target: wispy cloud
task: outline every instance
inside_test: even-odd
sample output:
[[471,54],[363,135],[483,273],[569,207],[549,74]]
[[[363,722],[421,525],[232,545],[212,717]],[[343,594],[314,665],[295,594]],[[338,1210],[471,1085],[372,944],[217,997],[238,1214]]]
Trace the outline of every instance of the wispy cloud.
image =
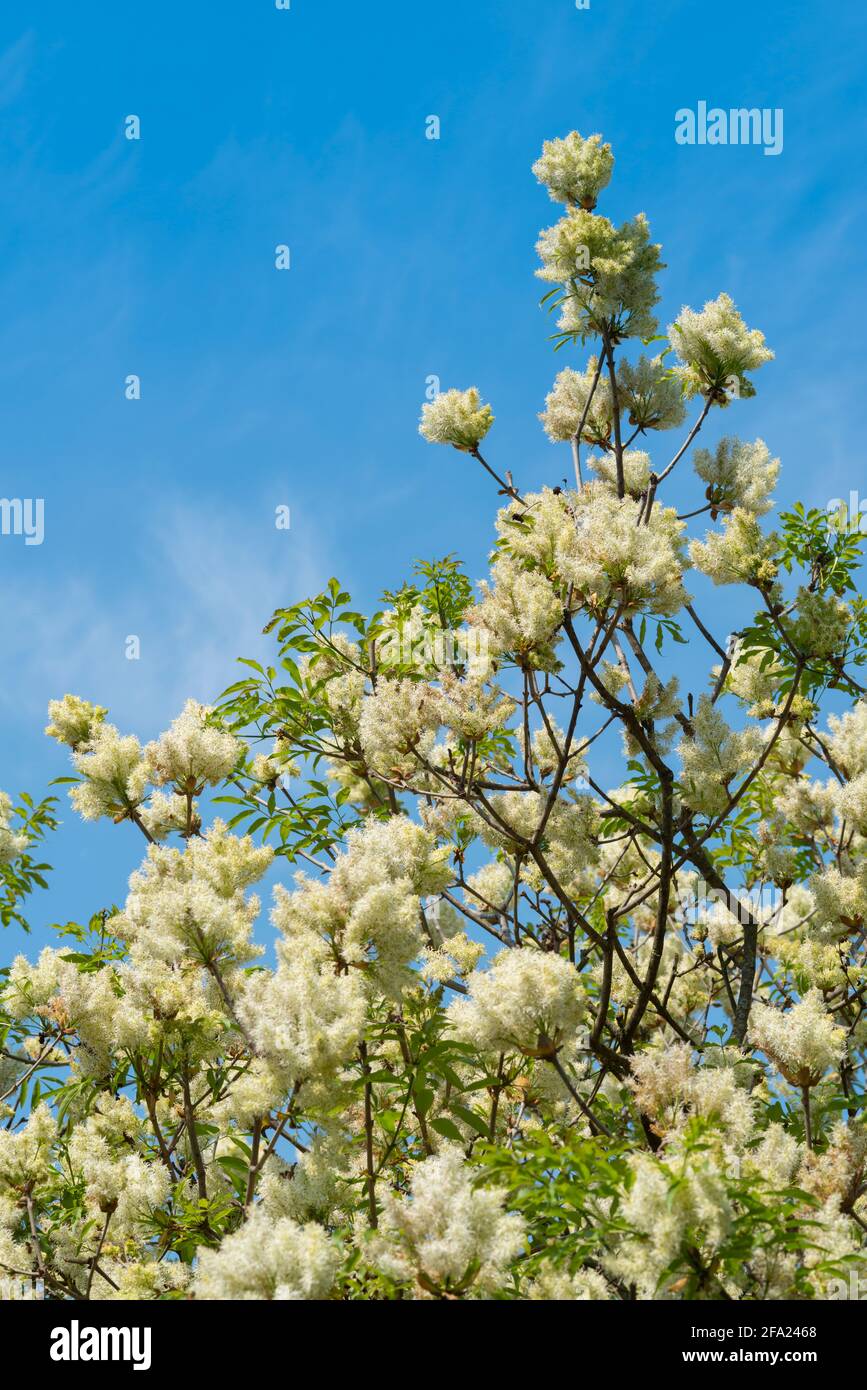
[[24,89],[34,60],[35,48],[35,35],[31,29],[23,34],[0,54],[0,109],[8,107],[18,98]]
[[[71,690],[109,706],[115,723],[149,736],[173,717],[188,696],[210,701],[237,676],[236,656],[261,654],[267,644],[260,631],[275,607],[292,602],[321,586],[328,567],[312,529],[268,533],[264,507],[262,528],[241,524],[225,504],[196,505],[177,497],[143,519],[135,564],[126,567],[109,590],[87,571],[86,559],[79,574],[58,585],[56,574],[20,590],[0,610],[0,642],[7,661],[0,697],[6,727],[18,726],[32,735],[49,699]],[[131,634],[141,639],[141,659],[127,660],[125,642]]]

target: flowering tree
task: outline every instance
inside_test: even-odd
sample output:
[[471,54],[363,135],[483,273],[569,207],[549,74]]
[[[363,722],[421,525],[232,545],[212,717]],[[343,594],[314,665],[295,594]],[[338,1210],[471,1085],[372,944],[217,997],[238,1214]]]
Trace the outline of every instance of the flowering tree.
[[[755,394],[753,376],[773,355],[725,294],[656,334],[658,252],[642,215],[618,228],[595,209],[614,165],[609,145],[574,134],[546,144],[534,172],[565,213],[538,241],[558,345],[596,353],[558,375],[541,418],[550,439],[570,447],[575,483],[526,493],[481,454],[494,415],[475,389],[445,391],[422,408],[421,434],[485,468],[502,496],[490,574],[477,595],[454,557],[425,564],[371,616],[359,614],[339,584],[273,616],[274,665],[254,663],[211,711],[191,702],[165,735],[145,748],[107,723],[105,710],[70,695],[51,705],[48,733],[72,749],[72,803],[87,820],[107,816],[148,843],[124,906],[65,929],[67,941],[7,970],[1,997],[0,1267],[8,1278],[42,1278],[51,1297],[243,1299],[827,1299],[863,1260],[867,1148],[862,1120],[867,899],[867,702],[856,674],[867,654],[867,619],[853,582],[858,540],[823,514],[797,508],[766,529],[778,467],[762,440],[691,449],[706,420]],[[40,871],[26,856],[51,807],[15,832],[0,802],[0,865],[17,901]],[[276,965],[257,963],[255,884],[273,863],[298,866],[293,884],[275,888]],[[696,607],[710,585],[729,586],[737,631],[723,634]],[[690,464],[704,499],[690,504]]]

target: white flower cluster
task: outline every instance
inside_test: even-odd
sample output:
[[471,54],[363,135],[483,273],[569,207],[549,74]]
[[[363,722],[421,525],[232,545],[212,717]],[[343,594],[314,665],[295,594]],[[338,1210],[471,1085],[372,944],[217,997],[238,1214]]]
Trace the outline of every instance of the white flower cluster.
[[14,1133],[6,1126],[0,1128],[0,1193],[21,1196],[50,1179],[51,1171],[52,1149],[58,1134],[57,1122],[46,1103],[42,1102],[30,1114],[25,1125]]
[[[630,497],[619,500],[605,483],[588,484],[573,500],[575,527],[558,557],[561,579],[571,586],[573,606],[583,603],[592,611],[619,605],[625,617],[639,611],[672,616],[689,600],[682,581],[686,563],[683,536],[685,524],[677,519],[674,509],[656,505],[647,524],[639,524],[641,503]],[[646,455],[637,453],[633,460],[639,476],[643,470]]]
[[756,393],[748,374],[774,358],[774,353],[766,347],[764,336],[760,331],[748,329],[730,296],[722,292],[716,300],[707,302],[700,313],[685,306],[667,332],[682,365],[678,370],[686,397],[703,394],[724,407],[734,395],[748,398]]
[[[241,752],[241,742],[223,730],[208,725],[209,708],[190,700],[167,732],[143,749],[135,736],[122,736],[115,726],[104,722],[106,710],[69,695],[48,705],[51,721],[45,732],[71,747],[73,765],[82,780],[70,790],[70,799],[83,818],[90,820],[106,816],[118,821],[131,818],[142,824],[155,841],[176,830],[186,835],[196,832],[200,823],[190,800],[207,785],[215,785],[234,770]],[[148,785],[172,785],[175,799],[156,793],[149,807],[146,803]],[[190,799],[189,804],[176,800],[182,795]]]
[[768,448],[761,439],[750,445],[728,436],[719,442],[714,453],[701,449],[695,452],[693,462],[698,476],[707,483],[706,495],[712,507],[712,515],[719,511],[727,512],[739,507],[757,516],[766,513],[772,507],[772,495],[779,471],[779,459],[771,459]]
[[181,714],[173,722],[170,729],[156,741],[147,745],[144,754],[147,763],[149,780],[158,785],[172,784],[179,793],[197,793],[206,785],[215,785],[231,773],[237,762],[241,751],[240,742],[232,735],[207,723],[211,710],[190,699]]
[[481,943],[472,941],[464,932],[458,931],[450,935],[440,946],[423,948],[421,955],[422,962],[419,973],[424,982],[438,985],[471,973],[485,954],[485,948]]
[[627,1285],[635,1285],[638,1297],[644,1299],[665,1297],[665,1272],[677,1258],[688,1235],[701,1241],[702,1248],[712,1252],[730,1230],[734,1213],[726,1188],[725,1179],[710,1153],[691,1159],[673,1155],[669,1163],[662,1163],[647,1155],[639,1153],[629,1160],[632,1183],[619,1214],[624,1226],[624,1235],[616,1250],[603,1261],[606,1271]]
[[[687,561],[684,538],[685,524],[677,519],[675,510],[656,504],[648,520],[643,517],[641,503],[631,496],[619,500],[609,480],[612,475],[609,461],[593,461],[605,478],[586,484],[580,492],[556,493],[547,488],[524,499],[520,526],[514,522],[514,509],[501,509],[496,522],[505,554],[499,555],[492,568],[496,598],[468,615],[470,621],[512,637],[513,645],[504,649],[521,651],[520,636],[526,649],[547,650],[568,601],[574,611],[584,607],[594,614],[619,604],[625,617],[638,612],[673,615],[690,599],[682,583]],[[647,455],[639,451],[626,451],[625,464],[630,484],[638,488],[648,469]]]
[[793,614],[782,619],[782,624],[793,647],[807,658],[829,659],[843,657],[851,636],[853,621],[852,609],[832,592],[819,593],[802,586],[797,592]]
[[66,959],[67,952],[45,947],[34,965],[21,954],[13,961],[3,999],[4,1006],[12,1017],[22,1019],[33,1013],[40,1018],[45,1034],[59,1036],[74,1030],[80,1041],[74,1055],[76,1070],[89,1075],[104,1075],[113,1044],[115,1020],[118,1004],[118,992],[112,970],[107,968],[92,974],[83,974],[72,961]]
[[541,156],[533,166],[533,172],[539,182],[546,186],[552,201],[576,204],[588,210],[594,209],[599,194],[609,183],[614,163],[614,157],[610,146],[597,133],[585,138],[573,130],[565,138],[544,141]]
[[273,858],[269,847],[257,847],[250,838],[233,836],[218,819],[203,838],[191,840],[185,850],[152,845],[142,868],[131,876],[129,894],[122,914],[114,921],[115,931],[133,945],[170,965],[182,953],[204,964],[227,957],[236,962],[246,960],[259,952],[251,944],[252,927],[259,910],[258,898],[244,898],[244,889],[261,877]]
[[630,425],[645,431],[649,429],[662,431],[675,428],[682,424],[686,414],[680,381],[675,373],[667,367],[661,355],[649,359],[642,354],[634,365],[622,360],[618,366],[617,375],[618,394],[621,405],[626,411]]
[[405,779],[417,772],[421,762],[430,759],[442,717],[442,709],[439,692],[426,683],[407,678],[401,680],[381,679],[374,691],[363,699],[359,722],[359,739],[369,766],[382,776],[391,779]]
[[[577,436],[582,420],[581,439],[593,445],[609,448],[613,424],[613,399],[609,375],[604,368],[600,373],[598,358],[592,355],[583,374],[568,367],[559,373],[546,400],[546,410],[539,416],[552,442],[568,441]],[[634,365],[622,360],[618,365],[616,377],[619,409],[626,412],[629,424],[644,431],[674,429],[684,421],[685,411],[680,380],[664,363],[661,357],[650,359],[642,355]]]
[[567,367],[556,376],[552,390],[546,398],[546,410],[539,416],[549,438],[554,442],[565,442],[577,437],[580,427],[582,440],[597,446],[607,446],[613,426],[613,408],[610,382],[606,372],[598,373],[598,358],[590,357],[585,372],[581,373]]
[[858,875],[845,874],[834,863],[812,878],[811,885],[815,897],[817,921],[830,935],[830,928],[836,933],[860,926],[867,918],[867,875],[863,871]]
[[218,1250],[201,1249],[191,1292],[196,1300],[248,1301],[257,1300],[290,1301],[325,1299],[331,1291],[340,1262],[340,1253],[321,1226],[314,1223],[300,1224],[285,1216],[271,1222],[263,1208],[256,1208],[239,1230],[224,1238]]
[[729,1065],[695,1067],[690,1047],[683,1043],[649,1048],[632,1059],[632,1085],[639,1109],[653,1118],[656,1134],[664,1135],[677,1131],[690,1116],[699,1116],[718,1123],[729,1141],[742,1146],[753,1136],[756,1106],[749,1093],[750,1067]]
[[15,833],[12,827],[11,821],[13,808],[12,799],[4,792],[0,791],[0,866],[10,863],[26,850],[30,840],[25,834]]
[[842,785],[832,782],[828,790],[829,795],[841,822],[855,827],[859,835],[867,836],[867,773],[862,773]]
[[469,622],[488,634],[490,649],[496,653],[509,653],[521,664],[548,670],[555,662],[554,646],[563,617],[563,606],[556,591],[543,575],[517,564],[506,555],[497,560],[491,568],[492,583],[481,581],[481,602],[467,614]]
[[53,700],[49,702],[48,710],[50,722],[44,731],[47,735],[75,750],[91,741],[98,727],[104,720],[108,712],[106,708],[94,705],[68,693],[60,700]]
[[503,860],[492,860],[477,871],[467,877],[464,896],[470,907],[477,911],[480,907],[497,912],[502,912],[508,905],[514,893],[514,874],[512,868]]
[[191,831],[199,830],[200,824],[195,802],[188,808],[187,798],[175,792],[168,793],[154,791],[138,813],[142,825],[154,841],[162,841],[174,832],[186,835],[188,824]]
[[[352,988],[361,991],[361,982],[398,998],[412,978],[408,968],[424,944],[420,922],[421,897],[440,892],[452,879],[447,848],[436,849],[432,837],[421,827],[403,816],[384,821],[372,820],[347,835],[346,853],[338,858],[325,882],[298,875],[296,891],[290,894],[278,887],[273,921],[285,936],[285,948],[278,948],[285,965],[296,951],[309,950],[316,959],[323,943],[330,956],[331,968],[352,979]],[[347,1018],[357,1018],[357,1011],[347,1007]]]
[[428,442],[448,444],[462,451],[471,452],[476,449],[492,425],[494,418],[490,405],[482,404],[478,389],[473,387],[465,391],[453,389],[438,393],[434,400],[423,405],[419,432]]
[[680,782],[681,795],[686,804],[702,814],[713,816],[724,812],[729,801],[731,782],[749,769],[761,752],[762,738],[761,731],[752,725],[740,732],[732,731],[721,713],[708,696],[702,695],[693,720],[693,737],[685,737],[678,746],[682,767]]
[[[649,486],[651,471],[651,458],[646,452],[639,450],[624,450],[622,454],[622,463],[625,493],[634,499],[639,499]],[[617,496],[617,473],[615,457],[611,454],[593,457],[588,461],[591,468],[613,494]]]
[[[235,1092],[231,1112],[237,1120],[248,1122],[293,1089],[305,1084],[320,1089],[328,1085],[353,1054],[363,1034],[368,1000],[359,971],[338,970],[328,942],[311,929],[302,933],[295,930],[289,939],[277,941],[277,969],[273,972],[255,972],[248,981],[237,1010],[265,1065],[252,1067],[245,1090]],[[278,928],[284,920],[286,897],[278,893],[273,919]]]
[[581,208],[573,208],[560,222],[542,232],[536,247],[543,265],[536,273],[542,280],[563,285],[566,291],[558,324],[563,332],[582,337],[604,332],[619,340],[629,336],[650,339],[658,326],[652,311],[659,299],[655,276],[662,267],[658,245],[651,242],[648,221],[642,213],[617,229],[608,219]]
[[867,700],[861,699],[851,709],[840,716],[831,714],[828,721],[829,731],[829,748],[836,763],[848,778],[852,779],[867,771]]
[[120,1135],[112,1133],[112,1123],[117,1116],[106,1117],[97,1113],[75,1127],[69,1144],[68,1155],[70,1165],[83,1183],[86,1202],[93,1210],[113,1216],[113,1237],[116,1241],[123,1234],[132,1233],[138,1224],[146,1221],[168,1196],[170,1184],[167,1171],[162,1165],[150,1162],[139,1153],[124,1148],[124,1133],[131,1140],[140,1125],[130,1103],[121,1099],[115,1107],[122,1110]]
[[707,533],[704,541],[694,540],[689,545],[689,556],[693,565],[718,585],[741,583],[766,585],[772,583],[778,573],[773,557],[776,542],[773,535],[765,537],[754,513],[738,506],[726,516],[722,531]]
[[148,769],[143,759],[141,746],[135,735],[122,736],[114,725],[98,722],[94,726],[91,738],[75,748],[72,754],[73,765],[83,780],[70,790],[70,798],[74,807],[85,820],[96,820],[105,815],[119,821],[137,811],[145,797],[148,783]]
[[459,1292],[488,1293],[502,1287],[508,1266],[524,1244],[524,1227],[520,1214],[504,1212],[504,1194],[497,1189],[474,1186],[472,1173],[458,1147],[445,1146],[441,1152],[417,1165],[413,1172],[410,1193],[404,1198],[385,1193],[378,1239],[372,1243],[373,1256],[382,1271],[399,1282],[414,1278],[423,1298]]
[[827,1070],[840,1062],[845,1047],[845,1030],[834,1023],[833,1018],[826,1009],[819,990],[810,990],[800,1002],[784,1012],[763,1003],[754,1004],[750,1019],[749,1038],[753,1045],[767,1055],[792,1084],[804,1088],[815,1086]]
[[449,1006],[448,1015],[456,1036],[482,1051],[516,1051],[531,1056],[550,1056],[565,1042],[572,1040],[584,1014],[585,1004],[579,977],[573,965],[561,956],[528,948],[514,948],[498,953],[488,969],[476,971],[469,981],[470,996],[456,1000]]
[[334,734],[340,741],[352,742],[357,736],[361,705],[366,686],[366,675],[359,665],[360,655],[358,645],[350,641],[341,633],[334,633],[327,648],[319,648],[315,655],[306,657],[301,667],[302,678],[305,685],[312,688],[325,704]]
[[601,1274],[592,1269],[582,1269],[572,1274],[561,1268],[545,1268],[528,1288],[527,1297],[530,1301],[607,1301],[618,1299],[617,1291]]

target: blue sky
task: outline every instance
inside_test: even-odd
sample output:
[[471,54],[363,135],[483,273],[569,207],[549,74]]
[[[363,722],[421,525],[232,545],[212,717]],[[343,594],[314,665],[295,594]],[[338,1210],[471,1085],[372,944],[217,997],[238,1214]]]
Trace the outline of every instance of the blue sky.
[[[414,559],[459,551],[474,579],[483,575],[495,502],[487,478],[456,453],[424,445],[415,432],[426,376],[481,389],[498,416],[486,452],[524,488],[563,478],[570,458],[548,443],[535,416],[565,355],[553,356],[534,272],[536,234],[558,214],[529,171],[545,137],[600,130],[614,146],[618,165],[599,210],[619,221],[644,209],[665,252],[660,323],[726,289],[778,354],[758,379],[759,394],[709,430],[763,437],[783,462],[780,499],[819,505],[867,486],[860,416],[865,342],[864,17],[854,0],[835,5],[654,3],[557,0],[439,0],[436,5],[295,0],[284,13],[269,0],[151,0],[147,6],[77,6],[46,0],[36,6],[6,4],[0,24],[0,390],[3,496],[45,498],[45,544],[0,536],[1,787],[41,794],[66,768],[63,751],[42,736],[47,699],[70,690],[110,706],[113,722],[148,739],[165,727],[189,694],[209,701],[234,677],[233,658],[262,653],[261,627],[275,606],[303,597],[336,573],[365,607],[404,577]],[[57,867],[51,893],[33,901],[37,930],[119,899],[142,850],[132,827],[82,826],[68,809],[48,854]],[[755,147],[681,147],[674,142],[675,110],[698,103],[784,109],[784,152],[774,159]],[[292,270],[274,270],[276,244],[291,246]],[[274,529],[274,507],[291,506],[291,531]],[[127,374],[141,376],[142,400],[123,398]],[[127,115],[140,116],[141,141],[123,138]],[[141,660],[125,659],[127,635],[140,636]],[[428,115],[441,117],[441,139],[424,138]],[[730,616],[718,595],[710,608],[723,628]],[[22,942],[10,931],[1,958]]]

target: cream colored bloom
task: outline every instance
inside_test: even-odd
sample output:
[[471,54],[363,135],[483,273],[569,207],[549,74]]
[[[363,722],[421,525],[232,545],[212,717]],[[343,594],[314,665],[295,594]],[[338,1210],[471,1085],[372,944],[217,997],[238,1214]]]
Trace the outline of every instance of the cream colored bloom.
[[754,396],[755,390],[748,374],[774,358],[774,353],[766,347],[764,336],[760,330],[748,330],[731,297],[724,293],[715,300],[707,302],[700,313],[685,306],[668,330],[669,338],[683,366],[679,369],[686,397],[702,393],[721,405],[727,405],[733,394],[743,397]]
[[189,700],[168,731],[145,748],[145,756],[149,779],[157,785],[173,784],[179,792],[197,792],[205,785],[216,785],[232,772],[238,760],[241,749],[240,743],[232,734],[207,725],[210,708]]
[[[625,491],[630,497],[637,498],[645,492],[649,484],[651,471],[651,460],[646,452],[638,450],[625,450],[622,455],[622,460]],[[592,457],[588,464],[601,480],[616,494],[617,482],[616,460],[613,454]]]
[[603,371],[597,375],[598,358],[591,357],[583,374],[567,367],[559,373],[550,392],[546,398],[546,410],[539,416],[549,438],[554,442],[564,442],[576,437],[580,427],[582,440],[597,446],[607,445],[611,436],[613,420],[612,394],[607,373]]
[[26,834],[15,833],[11,825],[13,806],[11,799],[6,793],[0,791],[0,865],[9,864],[25,850],[30,842]]
[[753,725],[738,733],[729,727],[720,711],[707,696],[702,696],[692,722],[695,737],[684,737],[678,748],[682,764],[680,791],[683,800],[696,811],[712,816],[725,812],[734,780],[749,769],[760,755],[762,744],[761,732]]
[[707,483],[706,495],[714,511],[730,511],[739,506],[754,515],[763,515],[772,507],[772,493],[778,476],[780,464],[779,459],[772,459],[765,443],[760,439],[749,445],[728,436],[719,442],[713,454],[704,449],[697,450],[692,458],[697,475]]
[[106,816],[119,820],[136,811],[143,801],[146,792],[148,773],[138,739],[133,736],[121,736],[114,726],[98,722],[90,740],[79,746],[72,756],[74,766],[83,781],[70,789],[70,801],[84,819],[93,820]]
[[828,744],[833,757],[848,778],[853,778],[867,771],[867,700],[861,699],[852,708],[841,715],[830,715],[828,721],[829,733]]
[[542,231],[536,247],[543,265],[536,274],[545,281],[562,284],[567,292],[561,306],[559,326],[563,332],[582,337],[608,331],[616,341],[633,335],[646,339],[654,335],[657,324],[652,312],[659,298],[655,275],[663,267],[659,255],[660,247],[650,241],[649,223],[643,213],[617,228],[606,218],[576,207],[552,227]]
[[589,210],[594,209],[600,191],[609,184],[614,163],[614,157],[610,145],[602,142],[602,136],[595,134],[585,138],[573,130],[564,138],[544,141],[542,154],[533,166],[533,172],[539,182],[546,186],[552,200],[577,205]]
[[49,701],[48,711],[50,722],[44,731],[47,735],[69,746],[74,750],[90,742],[108,712],[106,708],[94,705],[71,694],[67,694],[60,700]]
[[6,1128],[0,1128],[0,1194],[9,1191],[17,1195],[47,1180],[51,1173],[52,1151],[58,1132],[57,1122],[46,1103],[42,1102],[29,1116],[25,1125],[15,1133]]
[[475,1187],[472,1170],[457,1147],[445,1146],[441,1152],[414,1167],[410,1194],[401,1198],[392,1193],[385,1193],[378,1237],[371,1247],[374,1260],[385,1273],[397,1280],[415,1279],[422,1297],[451,1292],[475,1294],[494,1291],[505,1283],[509,1264],[521,1250],[524,1239],[523,1221],[519,1214],[504,1212],[505,1194],[494,1188]]
[[200,1249],[192,1288],[194,1299],[202,1300],[249,1301],[253,1300],[296,1301],[326,1298],[331,1291],[340,1261],[340,1252],[320,1226],[313,1223],[301,1225],[286,1216],[271,1222],[263,1209],[256,1209],[240,1229],[224,1238],[218,1250]]
[[471,452],[476,449],[489,430],[495,418],[488,404],[483,405],[477,388],[473,387],[465,391],[454,389],[439,393],[434,400],[423,405],[419,432],[428,442],[448,444],[462,451]]
[[754,1005],[750,1016],[749,1041],[768,1056],[792,1084],[803,1088],[816,1085],[828,1069],[837,1065],[843,1055],[845,1044],[845,1029],[835,1024],[832,1016],[826,1009],[819,990],[810,990],[799,1003],[784,1011],[759,1003]]
[[388,779],[410,778],[420,770],[422,764],[430,759],[437,732],[443,718],[442,699],[439,691],[427,683],[406,679],[383,679],[378,680],[376,689],[363,699],[359,722],[359,739],[367,762],[372,771]]
[[619,1296],[616,1290],[600,1273],[592,1269],[582,1269],[573,1274],[562,1268],[543,1268],[539,1274],[529,1285],[526,1296],[529,1301],[604,1301],[617,1300]]
[[626,411],[630,425],[639,427],[643,430],[666,430],[679,427],[686,415],[680,380],[660,355],[649,359],[642,354],[634,365],[624,361],[619,362],[617,373],[618,394],[622,407]]
[[492,583],[481,581],[481,602],[467,614],[470,623],[487,632],[496,652],[512,654],[519,663],[548,670],[555,661],[554,646],[563,617],[563,606],[555,590],[543,575],[519,566],[504,555],[491,568]]
[[773,558],[776,548],[776,536],[763,534],[754,513],[740,507],[727,516],[721,532],[708,532],[703,542],[695,540],[690,543],[689,552],[691,562],[717,585],[740,583],[770,583],[776,578],[777,568]]
[[514,948],[498,953],[488,969],[477,971],[469,980],[470,996],[454,1000],[447,1013],[457,1038],[485,1051],[518,1051],[530,1055],[548,1055],[573,1036],[584,1014],[584,1001],[579,977],[573,965],[561,956],[528,948]]
[[[574,499],[574,523],[572,533],[562,542],[556,559],[563,582],[570,586],[573,607],[586,606],[594,612],[619,605],[625,615],[641,612],[673,615],[689,600],[683,584],[686,561],[683,536],[685,524],[677,520],[675,510],[656,504],[647,523],[639,525],[640,503],[631,498],[618,499],[608,484],[601,482],[587,485]],[[646,455],[636,454],[637,465],[642,468]]]

